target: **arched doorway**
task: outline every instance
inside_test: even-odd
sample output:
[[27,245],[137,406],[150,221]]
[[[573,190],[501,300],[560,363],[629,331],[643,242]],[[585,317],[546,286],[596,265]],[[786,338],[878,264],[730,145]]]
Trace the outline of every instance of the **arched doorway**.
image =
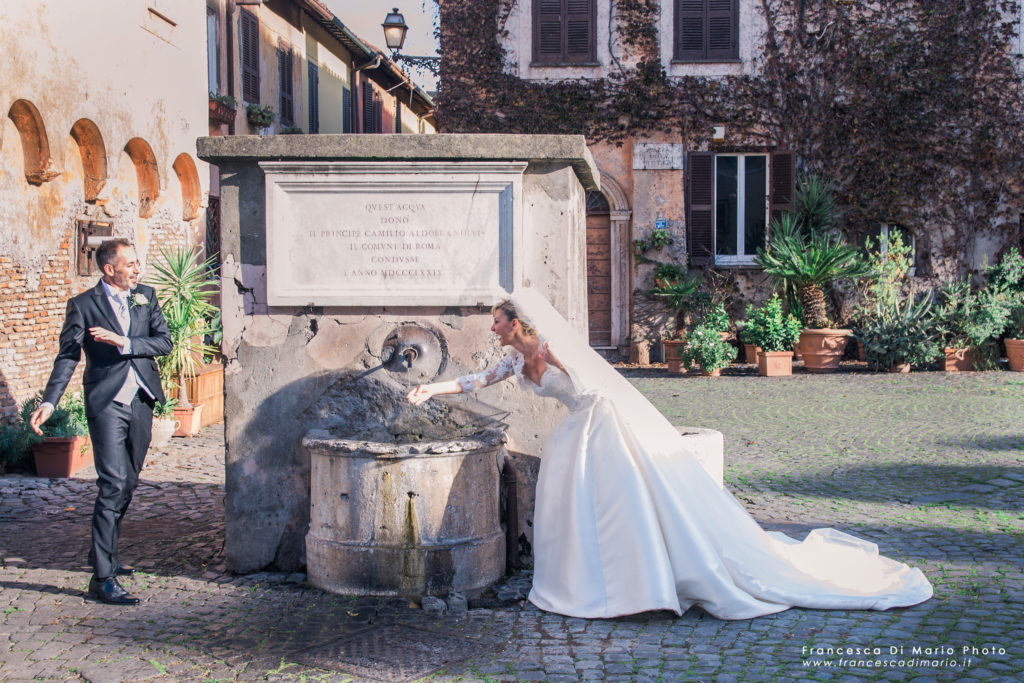
[[601,192],[591,191],[586,194],[586,251],[589,341],[592,347],[601,348],[612,348],[612,248],[610,210],[609,202]]

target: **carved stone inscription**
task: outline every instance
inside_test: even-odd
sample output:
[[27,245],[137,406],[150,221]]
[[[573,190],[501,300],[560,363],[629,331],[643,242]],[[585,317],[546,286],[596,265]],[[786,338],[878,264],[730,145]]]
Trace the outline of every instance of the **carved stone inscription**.
[[380,175],[370,163],[331,164],[329,169],[315,168],[320,173],[299,173],[286,162],[262,163],[267,174],[268,297],[271,305],[452,305],[491,300],[498,291],[511,289],[511,282],[503,282],[511,262],[514,226],[508,196],[519,185],[521,163],[501,174],[473,172],[454,164],[415,164],[440,172],[410,175],[393,163],[386,165],[394,172]]

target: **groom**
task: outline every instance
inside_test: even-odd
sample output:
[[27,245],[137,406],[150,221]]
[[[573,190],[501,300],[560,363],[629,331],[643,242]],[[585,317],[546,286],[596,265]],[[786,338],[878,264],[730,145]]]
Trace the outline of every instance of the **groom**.
[[83,382],[85,406],[99,488],[93,512],[90,562],[94,571],[88,587],[89,594],[108,604],[133,605],[140,602],[120,585],[116,577],[134,574],[134,568],[118,563],[118,540],[121,521],[131,501],[150,441],[154,402],[165,401],[154,357],[168,354],[172,347],[171,336],[152,287],[137,284],[140,268],[133,248],[125,238],[105,241],[94,254],[103,277],[95,287],[68,300],[66,318],[59,340],[59,350],[39,408],[31,416],[30,425],[37,434],[61,398],[84,351],[86,360]]

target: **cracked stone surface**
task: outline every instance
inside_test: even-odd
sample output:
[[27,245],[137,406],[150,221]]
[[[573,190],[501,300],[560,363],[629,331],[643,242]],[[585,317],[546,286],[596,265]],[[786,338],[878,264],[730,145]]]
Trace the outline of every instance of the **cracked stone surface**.
[[[302,572],[229,575],[223,562],[223,427],[215,424],[193,439],[174,439],[166,448],[152,451],[122,531],[122,557],[141,571],[123,582],[143,600],[137,608],[110,607],[86,598],[89,519],[94,494],[93,471],[66,480],[0,476],[0,680],[175,681],[252,680],[366,680],[299,661],[298,653],[374,627],[405,627],[500,644],[435,674],[432,680],[488,681],[857,680],[1017,681],[1024,670],[1024,542],[1024,375],[1010,372],[871,374],[847,366],[836,375],[757,378],[743,368],[727,370],[722,378],[668,377],[659,368],[623,371],[674,423],[711,427],[725,433],[726,485],[765,527],[801,536],[814,526],[832,526],[879,543],[882,552],[922,568],[935,586],[935,598],[919,606],[887,612],[795,610],[747,621],[723,622],[694,609],[680,618],[657,612],[610,620],[581,620],[541,612],[524,600],[531,579],[528,569],[508,578],[467,608],[428,612],[404,600],[337,596],[309,587]],[[859,648],[872,654],[831,655],[828,648]]]

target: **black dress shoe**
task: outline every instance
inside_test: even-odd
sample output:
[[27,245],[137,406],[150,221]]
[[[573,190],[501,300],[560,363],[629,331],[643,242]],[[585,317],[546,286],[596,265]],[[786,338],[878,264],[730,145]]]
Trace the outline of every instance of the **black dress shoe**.
[[115,576],[133,576],[135,573],[135,568],[130,565],[119,565],[116,570]]
[[88,594],[108,604],[123,605],[135,605],[139,603],[139,599],[131,595],[120,585],[115,577],[111,577],[101,580],[93,576],[89,581]]

